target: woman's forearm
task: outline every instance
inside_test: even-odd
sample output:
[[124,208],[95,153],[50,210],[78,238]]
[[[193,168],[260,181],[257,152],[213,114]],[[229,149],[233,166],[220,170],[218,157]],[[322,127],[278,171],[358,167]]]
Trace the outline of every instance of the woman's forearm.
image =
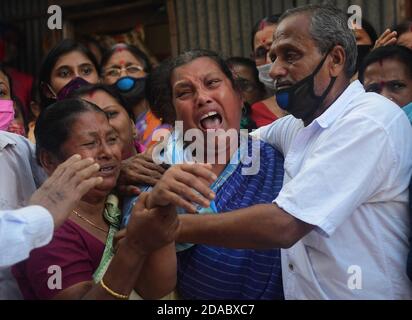
[[143,299],[158,299],[162,298],[173,291],[176,287],[177,275],[177,265],[175,244],[174,242],[158,250],[149,255],[145,262],[136,285],[135,289]]
[[[147,256],[143,254],[136,253],[133,249],[129,248],[126,242],[122,242],[112,260],[103,278],[103,282],[105,286],[114,292],[125,296],[129,296],[134,287],[134,285],[138,279],[143,266],[146,260]],[[117,299],[114,295],[110,294],[108,290],[104,289],[101,283],[96,283],[81,299],[104,300]]]

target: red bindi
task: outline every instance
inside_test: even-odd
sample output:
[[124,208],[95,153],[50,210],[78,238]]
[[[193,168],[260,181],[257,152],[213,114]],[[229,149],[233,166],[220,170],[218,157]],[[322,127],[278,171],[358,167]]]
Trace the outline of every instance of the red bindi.
[[119,62],[122,67],[125,63],[125,61],[124,60],[120,60]]

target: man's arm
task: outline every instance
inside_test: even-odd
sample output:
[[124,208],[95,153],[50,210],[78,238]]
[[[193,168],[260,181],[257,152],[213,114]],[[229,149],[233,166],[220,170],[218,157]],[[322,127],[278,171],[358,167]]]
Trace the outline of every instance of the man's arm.
[[102,177],[93,177],[95,173],[99,170],[99,165],[95,163],[93,159],[84,159],[83,161],[79,155],[75,155],[59,166],[46,182],[33,194],[30,200],[30,206],[18,210],[0,211],[0,267],[10,266],[27,258],[31,250],[45,245],[51,240],[54,228],[58,227],[63,223],[80,200],[88,191],[102,182]]
[[47,209],[51,214],[53,218],[55,227],[59,227],[68,217],[81,199],[85,194],[103,181],[102,177],[93,177],[99,171],[100,167],[92,158],[85,159],[81,159],[80,155],[74,155],[63,163],[59,165],[53,173],[37,191],[31,197],[29,204],[41,206]]
[[0,268],[10,266],[29,257],[30,251],[36,248],[47,244],[52,238],[54,226],[52,217],[47,210],[39,206],[31,206],[16,210],[0,210]]
[[275,204],[263,204],[227,213],[211,215],[201,215],[185,214],[179,216],[180,222],[180,227],[177,242],[211,245],[231,248],[252,249],[290,248],[298,241],[310,232],[314,227],[295,218],[280,208]]

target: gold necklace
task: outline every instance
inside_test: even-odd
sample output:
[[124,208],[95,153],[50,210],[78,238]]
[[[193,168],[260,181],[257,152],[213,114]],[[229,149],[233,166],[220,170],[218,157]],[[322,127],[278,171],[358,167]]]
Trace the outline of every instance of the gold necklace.
[[104,229],[101,227],[100,227],[88,219],[81,215],[75,210],[72,210],[73,213],[81,219],[88,223],[99,230],[103,232],[108,233],[108,231]]

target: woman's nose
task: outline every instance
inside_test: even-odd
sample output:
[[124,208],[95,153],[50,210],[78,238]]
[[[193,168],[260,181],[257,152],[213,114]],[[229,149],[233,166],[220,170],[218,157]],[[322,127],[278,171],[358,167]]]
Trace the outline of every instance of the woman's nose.
[[200,107],[212,102],[212,100],[210,96],[209,92],[207,92],[207,90],[200,89],[202,90],[198,90],[197,95],[197,105]]
[[106,142],[102,142],[99,149],[98,156],[99,159],[108,159],[112,158],[113,154],[113,152],[111,146]]

